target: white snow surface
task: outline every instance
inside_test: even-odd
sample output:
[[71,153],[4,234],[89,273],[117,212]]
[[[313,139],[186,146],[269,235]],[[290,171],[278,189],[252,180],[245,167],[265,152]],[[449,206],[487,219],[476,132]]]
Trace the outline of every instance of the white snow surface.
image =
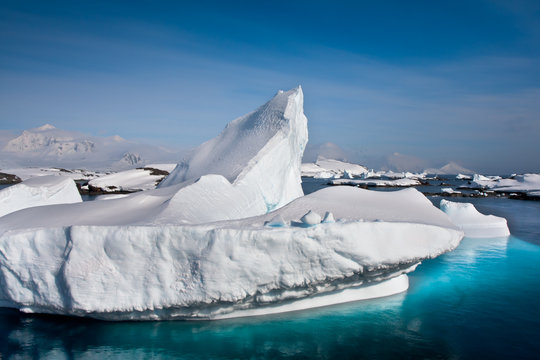
[[152,168],[151,166],[143,168],[128,170],[115,173],[96,178],[89,181],[89,185],[109,192],[120,191],[137,191],[154,189],[157,185],[166,175],[153,175]]
[[81,197],[73,180],[68,177],[54,176],[42,176],[27,180],[0,190],[0,217],[22,209],[44,205],[78,203],[82,202]]
[[510,232],[505,218],[499,217],[492,215],[484,215],[477,211],[473,204],[467,203],[452,202],[442,199],[439,207],[450,217],[451,221],[462,229],[467,237],[479,238],[502,237],[510,235]]
[[303,112],[303,93],[300,86],[289,91],[280,91],[268,102],[256,110],[233,121],[216,137],[202,144],[183,160],[158,187],[165,187],[191,181],[207,174],[218,174],[226,178],[232,185],[261,206],[262,213],[282,206],[294,199],[303,195],[300,170],[303,153],[308,140],[307,119]]

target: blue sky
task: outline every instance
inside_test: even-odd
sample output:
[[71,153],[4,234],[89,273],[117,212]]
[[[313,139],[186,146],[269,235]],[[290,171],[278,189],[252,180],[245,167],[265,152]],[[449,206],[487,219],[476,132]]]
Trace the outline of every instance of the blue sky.
[[387,154],[400,153],[430,166],[440,166],[452,160],[481,173],[540,171],[540,1],[387,1],[367,2],[289,1],[183,2],[119,1],[1,1],[0,8],[0,129],[17,131],[50,123],[60,128],[104,136],[115,135],[178,147],[192,147],[216,135],[229,121],[260,106],[278,90],[303,85],[311,144],[334,142],[346,150],[349,158],[375,168],[382,165]]

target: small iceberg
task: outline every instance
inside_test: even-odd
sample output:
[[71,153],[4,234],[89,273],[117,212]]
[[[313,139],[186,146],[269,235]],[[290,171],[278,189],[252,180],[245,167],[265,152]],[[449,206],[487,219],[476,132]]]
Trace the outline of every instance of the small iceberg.
[[461,203],[448,201],[443,199],[440,204],[440,208],[449,216],[451,221],[464,231],[466,237],[480,238],[503,237],[511,235],[505,218],[499,217],[492,215],[484,215],[477,211],[473,204],[469,203]]

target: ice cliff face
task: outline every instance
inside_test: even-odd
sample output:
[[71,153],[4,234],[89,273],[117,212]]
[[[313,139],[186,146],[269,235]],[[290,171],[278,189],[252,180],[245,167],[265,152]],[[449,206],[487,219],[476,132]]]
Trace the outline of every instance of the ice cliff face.
[[265,205],[265,211],[277,208],[302,195],[300,166],[304,150],[308,140],[307,119],[303,112],[303,93],[301,87],[287,91],[280,91],[268,102],[256,110],[233,121],[215,138],[204,143],[192,152],[159,186],[164,187],[195,179],[207,174],[218,174],[223,176],[239,190],[245,193],[248,198]]

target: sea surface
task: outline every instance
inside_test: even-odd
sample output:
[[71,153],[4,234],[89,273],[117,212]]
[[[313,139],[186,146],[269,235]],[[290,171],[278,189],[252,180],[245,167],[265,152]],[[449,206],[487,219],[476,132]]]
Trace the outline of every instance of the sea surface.
[[[494,198],[454,198],[449,200],[472,202],[481,212],[507,217],[512,235],[508,238],[474,239],[465,238],[456,250],[432,260],[425,261],[410,276],[410,289],[405,293],[389,297],[277,315],[217,321],[107,322],[56,316],[31,316],[0,308],[0,359],[16,358],[73,359],[142,358],[192,359],[203,358],[229,359],[238,358],[326,358],[349,359],[375,358],[510,359],[538,359],[540,355],[540,202]],[[441,197],[430,197],[437,206]]]

